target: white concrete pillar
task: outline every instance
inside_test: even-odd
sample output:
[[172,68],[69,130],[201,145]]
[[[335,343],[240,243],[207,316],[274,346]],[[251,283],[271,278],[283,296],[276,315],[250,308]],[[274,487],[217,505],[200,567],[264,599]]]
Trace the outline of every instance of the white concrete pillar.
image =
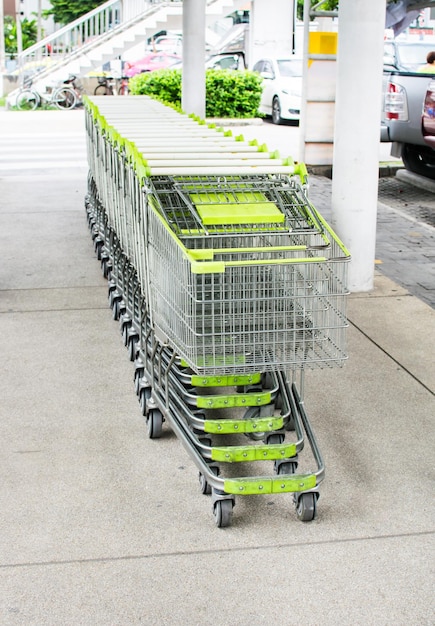
[[338,62],[332,192],[332,225],[350,251],[352,258],[349,270],[349,287],[352,292],[367,291],[373,288],[376,230],[379,161],[379,147],[383,54],[383,40],[386,10],[386,0],[340,0],[339,13]]
[[183,17],[182,21],[183,29],[183,45],[182,49],[183,53],[182,76],[182,109],[189,114],[193,113],[205,119],[205,9],[206,3],[202,0],[183,0]]
[[283,54],[284,56],[292,54],[293,40],[294,4],[295,0],[255,0],[252,3],[250,19],[250,35],[249,66],[252,67],[255,62],[260,58],[270,55]]

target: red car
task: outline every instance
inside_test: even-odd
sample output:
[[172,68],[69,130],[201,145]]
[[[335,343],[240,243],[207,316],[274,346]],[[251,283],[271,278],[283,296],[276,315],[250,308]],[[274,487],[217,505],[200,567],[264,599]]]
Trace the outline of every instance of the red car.
[[149,72],[154,70],[167,68],[174,64],[179,62],[182,58],[177,55],[164,52],[158,52],[156,53],[151,53],[138,61],[130,62],[125,62],[123,70],[124,76],[129,78],[143,72]]

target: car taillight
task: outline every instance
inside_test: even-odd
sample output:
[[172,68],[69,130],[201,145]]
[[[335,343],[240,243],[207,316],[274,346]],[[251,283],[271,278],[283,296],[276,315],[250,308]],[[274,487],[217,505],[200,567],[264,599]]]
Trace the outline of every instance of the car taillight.
[[386,119],[393,120],[408,121],[408,115],[406,93],[402,87],[393,83],[389,83],[385,97],[385,115]]

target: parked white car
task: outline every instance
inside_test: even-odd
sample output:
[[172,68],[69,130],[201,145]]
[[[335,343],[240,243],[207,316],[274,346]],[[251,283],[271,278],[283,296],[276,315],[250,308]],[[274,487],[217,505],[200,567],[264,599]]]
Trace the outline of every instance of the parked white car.
[[257,61],[254,65],[252,69],[263,77],[263,90],[259,108],[259,112],[272,117],[273,123],[279,124],[284,120],[293,120],[298,121],[300,117],[302,82],[302,59],[294,57],[289,57],[285,58],[264,58]]

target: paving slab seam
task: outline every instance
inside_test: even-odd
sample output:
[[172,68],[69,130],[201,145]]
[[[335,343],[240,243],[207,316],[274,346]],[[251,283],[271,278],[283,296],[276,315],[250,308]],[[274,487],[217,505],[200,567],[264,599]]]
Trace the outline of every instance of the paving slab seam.
[[[39,138],[43,139],[52,138],[56,140],[60,138],[66,138],[66,137],[70,138],[77,139],[77,133],[71,133],[73,132],[67,133],[63,132],[55,133],[43,132],[45,133],[34,133],[33,130],[31,135],[34,140]],[[17,138],[17,136],[15,133],[2,133],[2,139],[8,139],[15,142]],[[19,137],[18,138],[25,142],[28,142],[27,136]],[[79,140],[81,141],[81,137]]]
[[14,288],[0,289],[0,295],[14,294],[28,292],[57,292],[80,291],[100,289],[105,289],[107,292],[107,283],[104,283],[104,285],[92,285],[61,287],[56,286],[50,287],[22,287]]
[[406,367],[398,360],[394,357],[377,342],[368,334],[350,319],[348,317],[348,322],[357,330],[377,348],[395,363],[405,372],[418,383],[427,391],[433,396],[435,396],[435,392],[432,390],[424,383],[418,378]]
[[[387,295],[382,293],[378,294],[372,292],[366,293],[368,294],[355,292],[356,293],[350,293],[347,297],[353,300],[359,300],[365,298],[370,299],[368,300],[391,298],[398,298],[398,293],[392,293]],[[414,298],[417,297],[410,293],[400,293],[400,298]],[[383,276],[382,272],[379,273]]]
[[49,309],[10,309],[3,311],[0,310],[0,315],[23,314],[27,314],[42,313],[46,314],[53,313],[61,313],[66,311],[70,312],[97,311],[107,310],[107,306],[103,306],[83,307],[69,307]]
[[[40,182],[52,182],[53,178],[53,174],[44,174],[38,173],[32,174],[30,173],[24,176],[20,173],[16,175],[7,174],[7,176],[0,173],[0,181],[15,182],[23,181],[26,182],[30,182],[31,180],[35,180],[39,183]],[[62,180],[75,180],[79,181],[83,184],[83,174],[79,175],[74,172],[67,172],[69,173],[62,172]],[[86,171],[87,174],[87,168]]]
[[156,559],[183,557],[189,557],[212,554],[212,555],[239,552],[255,552],[271,550],[279,550],[291,548],[312,548],[317,546],[336,545],[355,543],[425,537],[430,537],[435,536],[435,529],[418,532],[398,533],[383,535],[377,535],[362,537],[352,537],[340,539],[283,543],[253,546],[233,546],[226,548],[215,548],[195,550],[184,550],[167,552],[109,557],[58,560],[4,564],[0,564],[0,570],[36,567],[60,566],[80,564],[108,563],[126,561],[134,561]]
[[435,228],[431,225],[416,219],[410,215],[402,211],[401,210],[378,201],[378,208],[381,208],[383,210],[394,213],[405,219],[410,222],[419,226],[426,229],[432,233],[435,233]]
[[[76,209],[61,209],[57,210],[34,210],[20,211],[19,216],[30,215],[45,215],[49,214],[54,215],[58,215],[58,214],[63,216],[69,214],[73,214],[75,215],[80,212]],[[17,216],[17,212],[11,211],[3,211],[0,215],[5,216],[11,215],[15,217]]]

